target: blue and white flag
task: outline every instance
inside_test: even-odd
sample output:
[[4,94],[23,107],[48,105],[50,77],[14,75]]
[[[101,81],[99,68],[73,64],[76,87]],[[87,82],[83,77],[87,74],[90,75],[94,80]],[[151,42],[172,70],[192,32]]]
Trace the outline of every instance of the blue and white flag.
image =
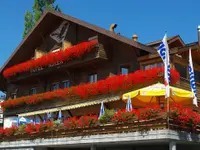
[[128,99],[126,106],[126,110],[127,112],[131,112],[132,110],[132,104],[131,99],[129,94]]
[[100,119],[103,114],[104,116],[105,111],[103,102],[102,101],[100,111],[99,117]]
[[62,119],[62,114],[61,110],[59,110],[58,117],[58,119]]
[[47,118],[48,120],[52,118],[52,112],[48,112],[47,114]]
[[158,52],[163,61],[164,65],[164,83],[166,88],[165,93],[165,98],[168,98],[170,95],[170,89],[169,85],[170,81],[170,64],[169,53],[169,49],[167,41],[167,38],[166,33],[158,49]]
[[195,82],[195,79],[193,65],[192,57],[191,53],[191,49],[189,49],[189,66],[188,67],[189,71],[190,81],[191,89],[194,94],[193,104],[197,106],[198,108],[197,95]]
[[44,113],[43,123],[46,123],[47,119],[47,115],[45,114]]

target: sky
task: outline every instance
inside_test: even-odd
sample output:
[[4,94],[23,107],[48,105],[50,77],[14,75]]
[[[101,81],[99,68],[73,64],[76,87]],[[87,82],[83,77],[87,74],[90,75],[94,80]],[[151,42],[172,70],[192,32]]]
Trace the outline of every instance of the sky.
[[[166,31],[169,36],[180,35],[186,44],[187,43],[197,41],[197,28],[200,23],[200,10],[199,12],[200,0],[136,0],[94,0],[56,0],[56,4],[58,4],[62,10],[62,12],[68,15],[72,16],[90,23],[104,28],[109,29],[110,24],[114,23],[118,24],[115,32],[120,32],[121,35],[131,38],[133,34],[137,34],[139,38],[139,42],[143,43],[147,43],[155,40],[162,39]],[[27,10],[31,11],[34,0],[1,0],[0,19],[0,42],[1,48],[0,63],[1,67],[20,43],[21,42],[24,28],[24,15]]]

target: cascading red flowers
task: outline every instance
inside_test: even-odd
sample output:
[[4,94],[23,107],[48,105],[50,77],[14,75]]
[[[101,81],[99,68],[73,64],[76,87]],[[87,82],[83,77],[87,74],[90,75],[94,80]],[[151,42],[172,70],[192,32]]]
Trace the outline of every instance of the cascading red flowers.
[[[109,77],[104,80],[97,81],[96,83],[91,83],[83,84],[69,88],[61,89],[44,93],[36,94],[30,96],[26,96],[14,99],[10,99],[5,101],[1,103],[1,105],[3,109],[10,108],[26,104],[37,104],[43,101],[47,101],[54,100],[55,98],[63,100],[67,98],[74,97],[76,97],[86,99],[89,97],[94,96],[100,94],[106,94],[117,91],[130,89],[136,87],[134,86],[143,85],[149,85],[158,82],[162,82],[163,80],[163,68],[151,68],[153,69],[145,70],[141,70],[134,72],[136,73],[131,73],[127,75],[122,75]],[[173,84],[177,82],[180,77],[179,73],[174,69],[171,69],[171,83]]]
[[72,118],[68,118],[68,119],[64,121],[64,124],[67,129],[73,129],[77,128],[78,125],[78,121],[77,117],[70,117]]
[[155,105],[153,106],[149,106],[144,109],[140,112],[140,118],[144,120],[147,120],[158,117],[162,111],[159,105]]
[[6,78],[10,78],[8,77],[14,76],[18,73],[21,73],[30,71],[33,69],[37,69],[43,67],[50,66],[48,65],[53,65],[58,63],[62,63],[62,62],[71,60],[75,58],[79,58],[84,55],[84,54],[89,52],[97,45],[98,41],[94,40],[90,41],[81,43],[65,50],[61,50],[57,52],[47,54],[40,58],[34,60],[30,60],[13,66],[5,70],[4,69],[3,76]]
[[28,134],[32,134],[40,132],[39,131],[40,124],[35,124],[37,125],[33,124],[29,123],[31,124],[27,124],[25,128],[25,130]]
[[139,112],[133,109],[132,111],[128,112],[124,109],[120,110],[114,114],[114,115],[112,120],[117,122],[118,123],[128,122],[132,122],[136,120],[136,116],[137,118],[139,114]]
[[5,136],[13,136],[17,129],[17,127],[15,126],[13,126],[9,128],[5,128],[3,132]]
[[170,118],[171,118],[177,123],[185,127],[189,127],[196,128],[197,125],[200,125],[200,117],[199,113],[194,111],[190,108],[185,108],[181,105],[179,105],[175,104],[170,107]]
[[64,124],[67,129],[83,128],[93,127],[97,125],[98,121],[98,116],[94,115],[90,115],[88,116],[81,116],[80,118],[74,117],[68,118],[68,119],[64,121]]
[[[64,121],[64,124],[54,124],[54,122],[50,121],[49,121],[45,123],[35,124],[31,124],[23,125],[24,127],[23,128],[15,126],[8,128],[2,129],[4,128],[0,128],[0,137],[3,138],[8,138],[11,136],[15,137],[16,136],[22,136],[24,135],[19,133],[21,132],[30,135],[36,135],[36,137],[38,137],[37,135],[42,135],[42,133],[57,131],[61,129],[62,132],[64,130],[62,129],[69,130],[73,130],[87,128],[92,128],[98,126],[102,123],[98,121],[98,116],[94,115],[84,115],[86,116],[77,117],[73,117],[69,118]],[[131,111],[132,112],[126,112],[125,109],[117,111],[118,112],[114,113],[111,120],[108,120],[109,123],[113,122],[113,125],[119,123],[123,124],[124,123],[131,123],[136,124],[140,122],[147,121],[151,121],[149,120],[155,118],[158,116],[162,116],[162,111],[159,106],[154,105],[156,106],[152,106]],[[185,108],[181,105],[180,105],[174,104],[176,105],[171,105],[170,110],[169,117],[173,119],[171,123],[175,125],[176,126],[178,125],[180,130],[184,131],[190,129],[195,129],[192,131],[197,132],[196,127],[200,125],[200,115],[199,113],[194,111],[190,108]]]

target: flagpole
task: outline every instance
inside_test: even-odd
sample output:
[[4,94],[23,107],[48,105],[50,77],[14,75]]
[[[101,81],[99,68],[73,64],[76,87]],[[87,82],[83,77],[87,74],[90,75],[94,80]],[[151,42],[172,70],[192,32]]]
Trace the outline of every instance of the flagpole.
[[170,81],[170,62],[169,53],[169,49],[167,41],[167,34],[165,31],[165,35],[159,47],[158,46],[158,51],[157,51],[162,59],[164,64],[164,76],[165,92],[165,99],[167,102],[167,125],[169,130],[169,116],[170,108],[170,104],[169,100],[170,102],[169,96],[170,98],[170,89],[169,85]]
[[170,116],[169,118],[170,112],[169,105],[170,107],[169,102],[169,97],[166,98],[167,102],[167,126],[169,130]]

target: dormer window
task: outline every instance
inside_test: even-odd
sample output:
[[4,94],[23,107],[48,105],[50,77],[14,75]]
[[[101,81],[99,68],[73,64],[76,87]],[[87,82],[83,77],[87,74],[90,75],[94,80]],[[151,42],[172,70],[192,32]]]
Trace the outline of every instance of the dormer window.
[[130,73],[130,65],[128,64],[124,65],[121,65],[120,68],[120,72],[122,75],[126,75]]

